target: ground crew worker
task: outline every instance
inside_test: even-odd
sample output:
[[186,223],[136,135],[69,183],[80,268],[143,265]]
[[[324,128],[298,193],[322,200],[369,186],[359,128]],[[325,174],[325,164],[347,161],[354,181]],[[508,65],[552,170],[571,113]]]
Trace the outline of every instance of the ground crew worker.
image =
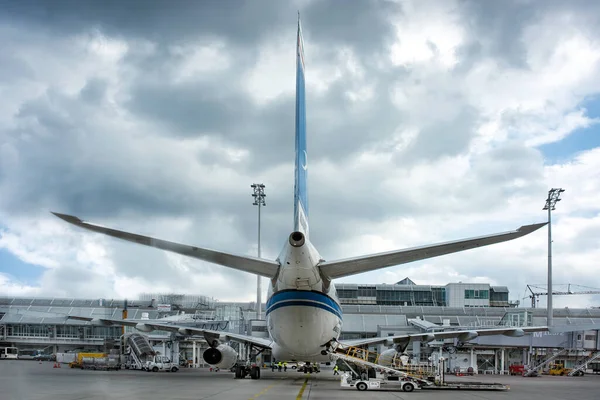
[[271,365],[272,373],[275,369],[275,367],[276,365],[274,361],[273,362],[272,360]]
[[333,375],[339,375],[338,369],[339,369],[337,365],[335,365],[333,369],[333,373],[334,371]]
[[283,363],[284,371],[285,372],[287,372],[287,362],[285,362]]
[[280,362],[278,362],[278,369],[280,373],[282,369],[282,363]]
[[368,380],[368,376],[367,371],[364,367],[361,372],[361,379],[364,380]]

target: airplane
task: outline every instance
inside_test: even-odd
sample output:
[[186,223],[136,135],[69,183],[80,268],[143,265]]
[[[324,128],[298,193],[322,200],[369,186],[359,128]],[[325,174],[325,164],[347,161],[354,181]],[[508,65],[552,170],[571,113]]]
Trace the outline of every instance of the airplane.
[[[522,336],[529,332],[547,331],[548,327],[536,327],[477,329],[370,338],[348,341],[338,341],[342,328],[343,314],[333,281],[334,279],[512,240],[525,236],[545,226],[546,222],[522,226],[516,230],[489,235],[326,262],[309,239],[309,209],[307,185],[308,163],[306,127],[304,44],[299,16],[296,49],[295,160],[294,207],[294,229],[285,242],[276,260],[240,255],[172,242],[106,227],[82,220],[75,216],[53,212],[56,216],[73,225],[120,239],[172,252],[268,278],[270,282],[266,307],[268,339],[164,323],[160,321],[133,321],[114,319],[95,319],[83,317],[71,317],[103,324],[132,326],[143,332],[158,330],[177,332],[183,335],[203,335],[209,347],[202,355],[207,364],[224,369],[236,366],[238,354],[227,342],[231,341],[243,343],[259,351],[270,349],[275,359],[311,363],[331,362],[335,349],[340,346],[358,346],[382,343],[395,346],[382,354],[380,359],[390,358],[402,351],[414,340],[427,342],[449,338],[467,341],[481,335],[493,335]],[[249,371],[238,365],[236,369],[236,378],[243,378],[248,372],[253,379],[260,379],[260,369],[253,365]]]

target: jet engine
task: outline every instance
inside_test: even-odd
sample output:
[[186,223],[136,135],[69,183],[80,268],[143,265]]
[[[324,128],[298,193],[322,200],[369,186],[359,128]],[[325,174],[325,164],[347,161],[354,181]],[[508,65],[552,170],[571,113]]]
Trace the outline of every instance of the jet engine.
[[143,332],[150,332],[154,330],[152,327],[147,325],[143,323],[138,323],[137,325],[136,323],[135,329],[136,329]]
[[231,368],[237,361],[238,353],[231,347],[227,345],[222,344],[216,347],[211,347],[204,351],[203,356],[204,361],[208,364],[212,366],[220,368],[227,369]]
[[377,363],[380,365],[388,367],[398,365],[404,365],[408,363],[409,357],[406,355],[397,351],[398,350],[394,347],[380,353]]

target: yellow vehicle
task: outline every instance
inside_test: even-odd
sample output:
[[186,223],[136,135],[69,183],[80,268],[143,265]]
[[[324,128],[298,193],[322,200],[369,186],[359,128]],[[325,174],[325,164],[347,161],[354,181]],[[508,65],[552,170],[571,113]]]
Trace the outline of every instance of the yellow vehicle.
[[[549,375],[562,376],[568,375],[572,370],[572,368],[565,368],[563,362],[560,362],[556,363],[550,364]],[[582,376],[584,372],[579,372],[573,375],[577,376]]]
[[75,361],[69,363],[69,367],[72,368],[83,368],[83,358],[100,358],[107,357],[107,353],[78,353],[76,357]]
[[560,364],[552,364],[550,367],[549,371],[549,375],[559,375],[561,376],[566,375],[572,370],[569,368],[565,368],[564,365]]

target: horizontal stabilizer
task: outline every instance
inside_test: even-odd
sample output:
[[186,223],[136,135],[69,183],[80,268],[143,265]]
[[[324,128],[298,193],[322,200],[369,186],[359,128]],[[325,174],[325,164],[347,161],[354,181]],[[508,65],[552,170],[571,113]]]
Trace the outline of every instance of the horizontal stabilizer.
[[176,253],[220,265],[270,278],[270,279],[276,276],[279,266],[278,262],[255,257],[238,255],[187,245],[172,242],[109,228],[83,221],[77,217],[69,215],[51,212],[56,216],[72,224],[85,229],[100,233],[120,239]]
[[392,266],[398,265],[448,254],[508,241],[524,236],[537,230],[546,225],[547,222],[519,227],[517,230],[507,232],[449,242],[442,243],[382,253],[328,262],[326,261],[319,264],[322,274],[332,279],[339,278]]

